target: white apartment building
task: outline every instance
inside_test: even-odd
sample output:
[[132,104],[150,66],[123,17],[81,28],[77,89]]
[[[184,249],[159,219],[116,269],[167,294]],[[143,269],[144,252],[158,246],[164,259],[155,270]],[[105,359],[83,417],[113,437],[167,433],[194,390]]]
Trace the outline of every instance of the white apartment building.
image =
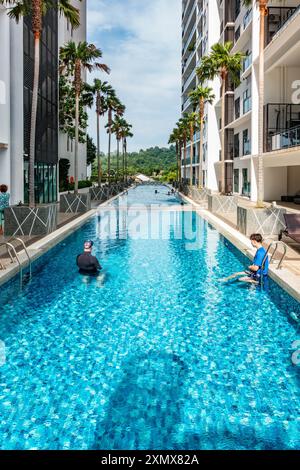
[[[16,204],[21,201],[25,203],[28,199],[28,164],[30,115],[33,78],[33,36],[31,30],[30,18],[24,18],[18,24],[13,20],[9,19],[6,7],[0,5],[0,58],[2,66],[0,70],[0,184],[8,185],[11,196],[11,204]],[[58,198],[58,162],[60,158],[68,158],[72,161],[73,152],[68,152],[68,145],[64,135],[60,137],[58,127],[58,66],[59,48],[68,38],[72,37],[72,33],[68,34],[68,26],[66,20],[60,17],[56,11],[52,10],[44,17],[41,44],[41,59],[40,82],[36,143],[36,163],[35,167],[36,179],[36,202],[41,203],[55,202]],[[80,8],[82,25],[79,30],[73,33],[75,40],[86,40],[86,1],[81,2],[73,1]],[[79,176],[84,179],[86,175],[86,155],[85,146],[81,146]]]
[[[183,67],[182,112],[192,111],[187,95],[197,84],[195,69],[201,62],[201,57],[209,52],[212,44],[229,40],[233,42],[233,52],[241,51],[247,56],[244,60],[240,86],[234,89],[228,82],[226,89],[226,120],[225,133],[226,191],[257,200],[258,105],[259,11],[255,0],[251,8],[245,8],[241,0],[208,0],[201,1],[183,0]],[[265,23],[265,74],[264,163],[265,201],[279,200],[287,196],[291,198],[300,192],[300,0],[278,1],[268,2],[268,13]],[[221,172],[220,155],[220,119],[221,115],[220,82],[218,79],[212,84],[217,98],[213,106],[207,106],[205,139],[203,143],[205,156],[204,170],[206,186],[210,189],[218,189]],[[195,181],[197,180],[199,165],[197,161],[199,134],[195,134],[195,157],[194,169]],[[188,179],[190,174],[188,164],[187,171]]]
[[[71,40],[77,43],[79,42],[86,41],[87,35],[87,0],[77,1],[79,0],[73,0],[73,4],[80,10],[80,27],[74,30],[65,18],[61,17],[59,19],[59,29],[58,34],[60,47]],[[70,162],[70,166],[69,175],[74,177],[75,144],[66,134],[60,133],[58,142],[59,158],[67,158]],[[87,178],[86,149],[86,144],[79,144],[78,169],[78,176],[79,180],[84,180]],[[86,74],[84,74],[82,78],[86,81]]]

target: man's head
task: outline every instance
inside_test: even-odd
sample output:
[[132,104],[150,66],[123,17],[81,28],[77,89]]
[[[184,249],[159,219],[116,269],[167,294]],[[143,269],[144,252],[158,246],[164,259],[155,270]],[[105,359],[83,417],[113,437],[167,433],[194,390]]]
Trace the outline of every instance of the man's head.
[[92,252],[93,242],[94,241],[87,240],[89,241],[85,241],[84,244],[84,252],[86,253],[90,253]]
[[8,186],[3,184],[1,185],[0,186],[0,192],[5,193],[8,191]]
[[263,239],[263,238],[261,234],[253,234],[250,236],[250,240],[253,247],[257,248],[262,245]]

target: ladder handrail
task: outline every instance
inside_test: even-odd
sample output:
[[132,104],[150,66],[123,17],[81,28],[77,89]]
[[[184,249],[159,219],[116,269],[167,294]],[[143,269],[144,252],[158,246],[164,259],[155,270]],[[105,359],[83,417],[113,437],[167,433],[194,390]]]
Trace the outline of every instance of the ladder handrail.
[[282,264],[286,255],[287,251],[287,246],[283,241],[273,240],[272,240],[267,249],[266,254],[263,260],[262,267],[264,267],[266,261],[272,247],[275,245],[275,247],[270,259],[270,263],[274,260],[275,254],[277,253],[279,245],[283,246],[284,250],[282,255],[279,261],[278,265],[276,269],[278,270],[282,268]]
[[18,255],[15,248],[11,243],[7,242],[5,242],[6,247],[12,261],[13,263],[13,259],[10,252],[10,249],[12,249],[14,255],[20,267],[21,267],[21,263]]
[[31,277],[32,269],[32,262],[28,251],[24,241],[20,238],[15,237],[8,241],[12,242],[15,241],[16,241],[20,242],[27,257],[29,264],[30,275]]

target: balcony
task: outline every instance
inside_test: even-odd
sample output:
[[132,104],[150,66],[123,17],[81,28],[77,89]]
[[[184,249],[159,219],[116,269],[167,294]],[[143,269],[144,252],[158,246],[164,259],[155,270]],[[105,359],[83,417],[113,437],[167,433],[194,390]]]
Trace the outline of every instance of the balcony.
[[265,106],[265,151],[269,152],[286,148],[296,147],[296,146],[300,145],[299,139],[300,125],[300,105],[281,103],[279,104],[271,103]]
[[268,15],[266,19],[266,26],[265,43],[265,47],[271,42],[273,38],[295,13],[300,9],[300,5],[297,7],[268,7]]

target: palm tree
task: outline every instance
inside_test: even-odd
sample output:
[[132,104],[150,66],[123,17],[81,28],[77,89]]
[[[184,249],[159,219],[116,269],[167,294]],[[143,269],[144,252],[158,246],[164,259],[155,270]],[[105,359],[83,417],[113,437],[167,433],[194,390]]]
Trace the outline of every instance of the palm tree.
[[78,156],[79,134],[79,107],[80,97],[82,90],[82,73],[86,70],[90,72],[96,69],[99,69],[109,73],[109,69],[107,65],[95,61],[102,57],[102,51],[92,44],[89,44],[85,41],[77,44],[73,41],[69,41],[66,45],[60,48],[60,60],[61,62],[60,71],[73,76],[73,84],[75,91],[75,157],[74,168],[75,190],[75,194],[78,193]]
[[128,123],[125,120],[124,125],[124,126],[121,133],[123,142],[123,156],[124,180],[126,180],[127,182],[128,170],[127,149],[127,139],[133,137],[132,129],[132,125]]
[[[259,89],[258,122],[258,187],[257,208],[264,208],[264,166],[263,162],[264,140],[264,99],[265,91],[264,74],[265,70],[264,63],[265,35],[265,17],[267,16],[268,12],[267,6],[269,2],[268,0],[254,0],[258,5],[260,13],[260,27],[259,50]],[[247,7],[249,7],[253,4],[253,0],[243,0],[243,4]]]
[[34,63],[33,86],[31,111],[30,134],[29,159],[29,205],[32,209],[35,205],[35,170],[34,172],[35,160],[36,130],[38,99],[38,95],[40,68],[40,48],[41,36],[43,25],[43,17],[49,10],[54,9],[58,10],[70,23],[73,28],[77,28],[80,24],[80,19],[79,10],[73,6],[69,0],[60,0],[57,2],[46,0],[34,0],[30,1],[26,0],[0,0],[0,5],[4,5],[9,6],[8,15],[18,22],[22,17],[31,15],[32,19],[32,29],[34,37]]
[[174,128],[169,138],[169,144],[175,144],[176,148],[177,171],[177,183],[179,183],[181,179],[181,157],[182,137],[182,131],[181,133],[180,127],[176,126],[178,127]]
[[203,87],[203,85],[199,85],[196,89],[189,94],[192,104],[194,108],[199,107],[199,116],[200,130],[199,153],[199,175],[198,184],[200,190],[203,186],[203,148],[204,126],[204,117],[205,105],[206,103],[213,104],[215,97],[212,88],[208,87]]
[[127,124],[126,120],[121,117],[122,116],[116,115],[113,121],[112,122],[111,130],[113,134],[115,134],[117,142],[117,178],[119,178],[119,171],[120,165],[119,167],[120,147],[120,142],[122,138],[122,132],[125,127],[126,129]]
[[190,112],[187,117],[187,121],[189,126],[189,130],[190,150],[190,185],[192,188],[193,184],[193,170],[194,150],[194,134],[195,130],[198,128],[198,114],[195,112]]
[[111,165],[111,142],[112,130],[113,116],[113,112],[114,112],[120,116],[124,113],[125,109],[125,108],[121,103],[119,99],[118,99],[114,90],[112,90],[107,96],[106,102],[108,110],[108,122],[106,126],[108,135],[108,182],[110,181]]
[[106,100],[106,96],[112,91],[112,87],[105,81],[101,81],[100,79],[94,79],[94,83],[92,87],[93,92],[96,98],[96,106],[97,128],[97,157],[98,179],[98,186],[101,187],[102,173],[101,160],[100,137],[100,118],[108,111]]
[[187,118],[188,115],[185,113],[182,118],[180,118],[177,124],[180,130],[182,136],[182,140],[184,151],[184,184],[186,181],[186,169],[187,163],[186,165],[187,157],[187,143],[189,128],[189,124]]
[[240,73],[242,69],[242,61],[244,54],[240,52],[234,53],[230,53],[233,46],[233,42],[227,42],[223,44],[218,43],[212,46],[210,54],[208,56],[204,56],[201,60],[201,65],[199,69],[197,69],[197,74],[203,77],[203,75],[207,78],[213,79],[217,76],[220,77],[222,84],[222,90],[221,94],[222,98],[221,125],[221,193],[224,194],[226,190],[225,185],[225,102],[226,82],[228,78],[231,81],[237,86],[240,82]]

